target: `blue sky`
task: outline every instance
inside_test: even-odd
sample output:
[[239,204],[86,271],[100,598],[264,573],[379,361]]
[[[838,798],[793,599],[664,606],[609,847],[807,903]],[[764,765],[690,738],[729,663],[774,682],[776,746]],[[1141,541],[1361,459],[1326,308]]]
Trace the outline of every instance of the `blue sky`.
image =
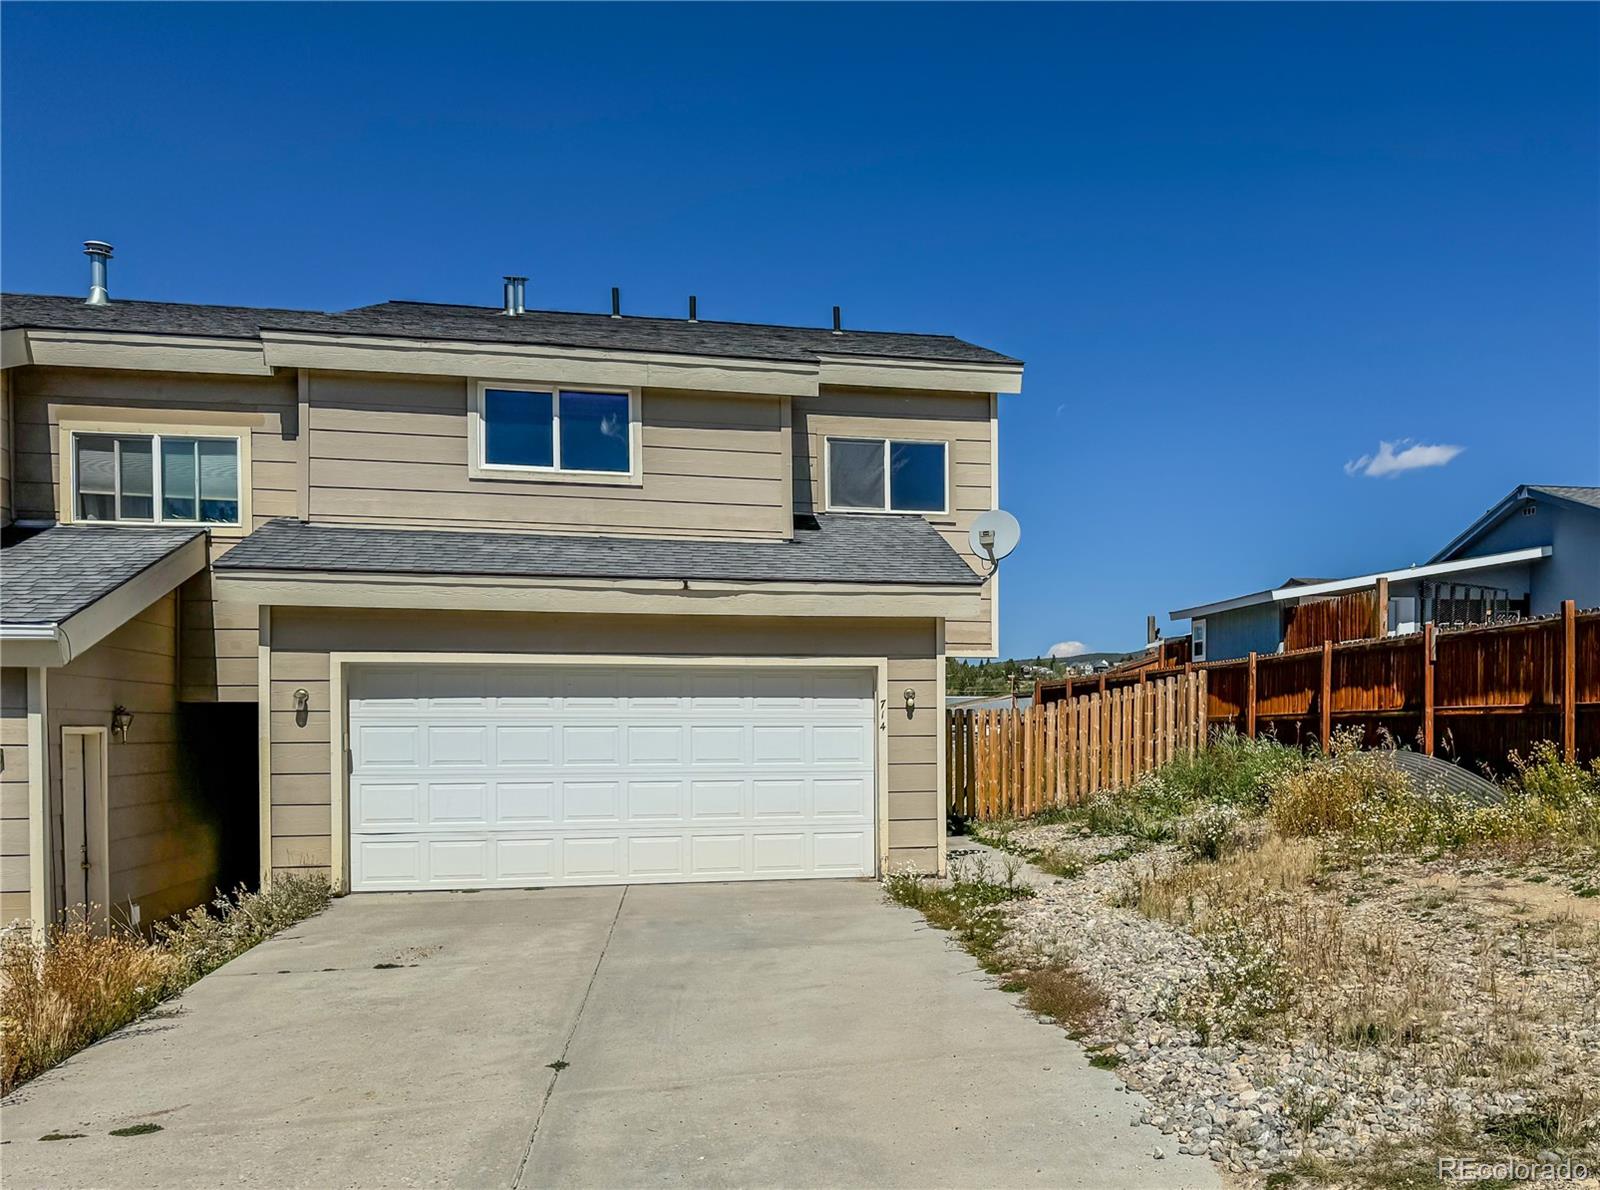
[[[952,332],[1026,359],[1025,394],[1002,401],[1002,501],[1024,524],[1023,548],[1006,566],[1002,649],[1021,656],[1070,639],[1095,649],[1137,646],[1148,613],[1259,588],[1291,574],[1338,575],[1421,560],[1519,482],[1600,483],[1600,9],[1592,5],[1318,5],[1005,7],[40,6],[10,2],[3,10],[3,277],[7,290],[77,293],[85,283],[84,238],[114,241],[113,295],[334,309],[393,297],[497,303],[502,272],[528,273],[530,306],[602,310],[618,284],[629,312],[679,315],[694,291],[703,317],[823,324],[837,302],[852,325]],[[1367,476],[1372,459],[1429,460],[1433,465]]]

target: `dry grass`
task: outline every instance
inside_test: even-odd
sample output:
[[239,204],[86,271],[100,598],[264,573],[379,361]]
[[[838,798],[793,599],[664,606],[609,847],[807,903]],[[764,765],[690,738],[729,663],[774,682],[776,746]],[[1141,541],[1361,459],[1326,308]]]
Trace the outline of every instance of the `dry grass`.
[[42,946],[24,929],[0,937],[0,1080],[1,1095],[135,1019],[218,966],[276,932],[325,908],[331,895],[327,882],[317,877],[281,877],[264,893],[240,892],[213,902],[214,914],[198,907],[170,926],[158,927],[155,943],[128,932],[99,930],[80,917],[51,929]]
[[1250,1035],[1268,1032],[1317,1035],[1332,1043],[1354,1048],[1410,1042],[1437,1022],[1441,1006],[1429,965],[1394,931],[1353,926],[1345,907],[1317,890],[1321,856],[1315,843],[1273,834],[1253,850],[1161,871],[1151,868],[1135,875],[1123,895],[1123,902],[1150,917],[1185,928],[1206,942],[1215,959],[1209,988],[1184,1008],[1184,1015],[1205,1025],[1206,1031]]
[[1079,971],[1064,965],[1015,972],[1002,986],[1023,991],[1025,1006],[1036,1015],[1058,1022],[1070,1037],[1078,1038],[1091,1031],[1099,1021],[1107,1005],[1105,995]]
[[54,930],[49,946],[36,948],[26,933],[19,931],[0,941],[0,987],[4,993],[4,1016],[0,1020],[0,1093],[4,1093],[149,1010],[167,995],[176,965],[171,955],[132,936],[100,933],[81,919]]

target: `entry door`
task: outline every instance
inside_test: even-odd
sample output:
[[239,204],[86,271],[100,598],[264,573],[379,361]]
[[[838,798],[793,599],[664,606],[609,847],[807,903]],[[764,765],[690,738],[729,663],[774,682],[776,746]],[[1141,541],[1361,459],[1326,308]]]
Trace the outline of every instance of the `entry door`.
[[105,727],[66,727],[62,729],[63,867],[66,912],[70,918],[82,915],[102,926],[109,920],[109,874],[107,858],[107,781],[108,733]]
[[351,879],[357,891],[871,876],[875,871],[876,778],[874,672],[849,669],[559,666],[398,666],[355,669],[349,699]]

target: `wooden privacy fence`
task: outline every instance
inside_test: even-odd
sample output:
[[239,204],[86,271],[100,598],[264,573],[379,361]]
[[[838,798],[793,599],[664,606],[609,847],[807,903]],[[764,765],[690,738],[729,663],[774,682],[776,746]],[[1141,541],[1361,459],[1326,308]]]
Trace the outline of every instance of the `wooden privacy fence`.
[[1032,813],[1050,806],[1079,804],[1097,791],[1129,785],[1144,773],[1203,745],[1206,733],[1206,677],[1204,672],[1170,676],[1103,694],[1096,693],[1020,710],[962,710],[949,712],[946,738],[947,806],[951,812],[968,818],[989,819]]
[[[1370,744],[1385,734],[1404,746],[1470,764],[1505,769],[1509,752],[1525,753],[1540,740],[1555,742],[1564,758],[1585,761],[1600,756],[1600,611],[1579,611],[1569,599],[1559,615],[1495,625],[1439,629],[1429,622],[1421,633],[1337,643],[1184,667],[1207,676],[1207,720],[1211,727],[1230,727],[1250,736],[1269,733],[1285,743],[1326,745],[1333,732],[1346,727],[1360,731]],[[1074,698],[1086,683],[1099,683],[1108,695],[1181,671],[1148,669],[1122,674],[1035,686],[1036,705]]]

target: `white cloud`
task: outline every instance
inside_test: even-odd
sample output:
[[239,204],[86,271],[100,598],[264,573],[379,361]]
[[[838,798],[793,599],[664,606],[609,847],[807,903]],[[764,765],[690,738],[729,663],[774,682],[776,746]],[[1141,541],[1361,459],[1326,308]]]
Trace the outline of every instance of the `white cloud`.
[[1377,452],[1363,455],[1346,463],[1344,469],[1347,475],[1392,478],[1404,472],[1424,468],[1445,466],[1464,451],[1465,447],[1457,445],[1417,443],[1410,439],[1403,439],[1397,442],[1380,441]]
[[1087,645],[1079,641],[1068,640],[1055,643],[1049,648],[1047,656],[1054,658],[1069,658],[1080,655],[1088,651]]

